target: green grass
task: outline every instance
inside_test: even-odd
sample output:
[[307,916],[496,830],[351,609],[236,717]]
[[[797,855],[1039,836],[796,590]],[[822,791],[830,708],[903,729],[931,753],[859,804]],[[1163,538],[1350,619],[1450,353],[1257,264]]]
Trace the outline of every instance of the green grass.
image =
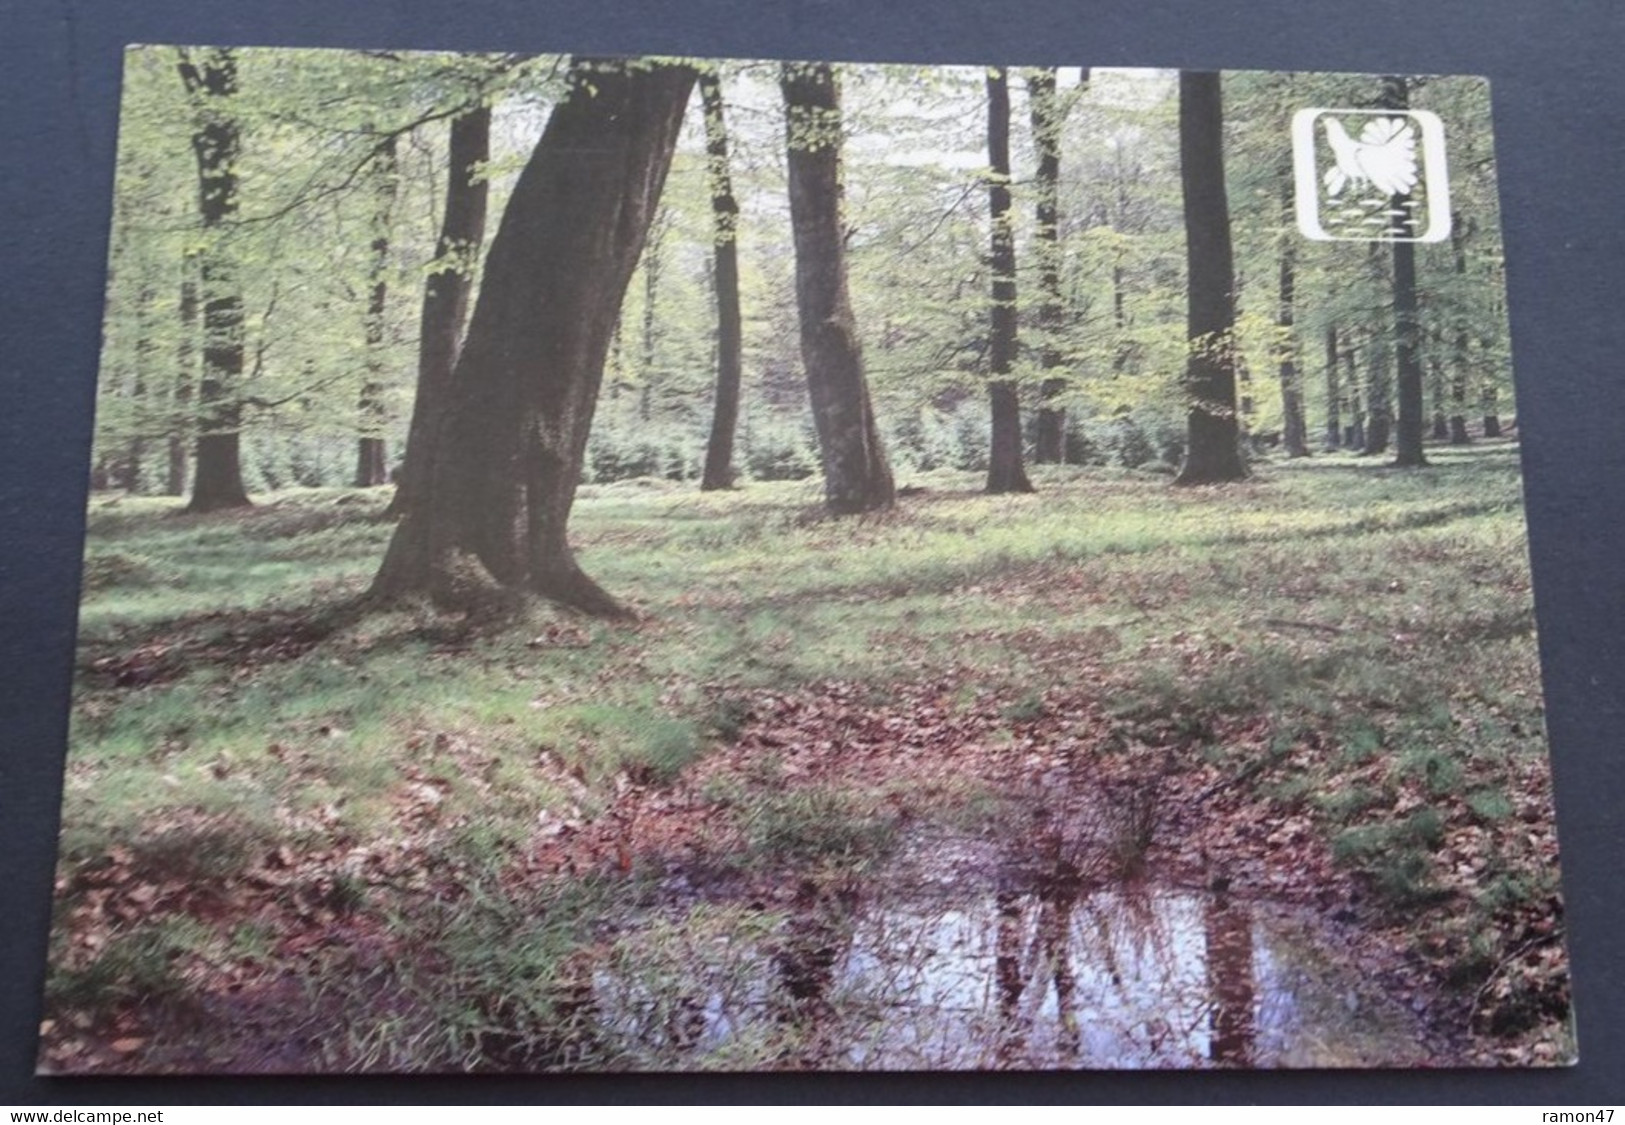
[[[1149,474],[1045,467],[1036,496],[986,497],[972,474],[933,473],[893,512],[836,521],[822,514],[816,482],[797,482],[702,494],[665,481],[583,487],[572,529],[584,569],[646,614],[635,627],[583,622],[541,606],[509,628],[457,635],[425,609],[346,619],[337,612],[364,588],[390,536],[383,491],[291,490],[242,515],[188,517],[166,500],[94,500],[62,855],[69,875],[122,844],[143,863],[217,880],[283,845],[312,850],[384,846],[401,833],[403,795],[431,780],[444,792],[423,844],[478,892],[422,910],[408,888],[348,883],[340,896],[416,951],[410,991],[430,1021],[381,1010],[346,1049],[352,1058],[407,1066],[460,1064],[491,1047],[499,1023],[526,1027],[524,1051],[568,1051],[547,1029],[563,965],[625,897],[581,890],[518,906],[496,887],[542,817],[592,817],[627,783],[665,788],[749,728],[757,695],[837,679],[885,700],[892,685],[952,680],[953,706],[970,709],[991,698],[1008,731],[1045,717],[1048,684],[1101,694],[1126,747],[1152,731],[1188,765],[1211,760],[1282,805],[1310,809],[1333,853],[1395,911],[1423,910],[1438,899],[1434,852],[1449,826],[1510,823],[1518,768],[1544,750],[1515,448],[1439,449],[1434,470],[1407,474],[1340,455],[1266,466],[1235,488],[1180,490]],[[776,757],[765,755],[703,786],[743,834],[736,869],[865,868],[897,842],[904,814],[948,820],[969,814],[869,784],[791,785]],[[175,963],[162,941],[144,936],[59,979],[55,996],[84,997]],[[1515,910],[1550,889],[1509,861],[1502,878],[1483,887],[1468,922]],[[1267,754],[1225,744],[1217,731],[1262,716],[1275,736]],[[138,652],[163,669],[151,682],[116,685],[101,668]],[[277,646],[294,623],[326,615],[334,627],[290,649]],[[229,947],[259,951],[265,936],[238,930]],[[549,643],[552,627],[577,631],[579,643]]]

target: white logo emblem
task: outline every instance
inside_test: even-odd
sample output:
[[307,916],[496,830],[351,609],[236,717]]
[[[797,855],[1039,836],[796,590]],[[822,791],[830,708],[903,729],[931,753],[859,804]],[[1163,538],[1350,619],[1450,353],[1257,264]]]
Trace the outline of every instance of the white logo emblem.
[[1421,110],[1366,110],[1313,108],[1297,111],[1292,121],[1297,226],[1305,237],[1320,241],[1440,242],[1450,237],[1451,213],[1442,121],[1433,113]]

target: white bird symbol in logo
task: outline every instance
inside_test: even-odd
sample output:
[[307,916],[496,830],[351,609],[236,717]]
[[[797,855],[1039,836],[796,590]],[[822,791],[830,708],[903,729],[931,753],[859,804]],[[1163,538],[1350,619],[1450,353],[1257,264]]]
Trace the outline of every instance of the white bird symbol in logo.
[[1375,117],[1366,124],[1358,141],[1351,138],[1338,118],[1328,117],[1324,120],[1326,134],[1337,161],[1325,174],[1323,180],[1330,197],[1337,198],[1347,186],[1368,183],[1377,191],[1388,196],[1407,194],[1415,186],[1418,176],[1415,135],[1404,118]]

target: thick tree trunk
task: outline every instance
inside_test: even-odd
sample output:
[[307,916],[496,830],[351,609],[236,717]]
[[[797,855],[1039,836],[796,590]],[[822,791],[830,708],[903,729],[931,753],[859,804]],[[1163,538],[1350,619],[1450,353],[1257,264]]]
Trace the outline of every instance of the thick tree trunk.
[[990,164],[989,195],[991,222],[991,294],[989,351],[991,430],[988,474],[985,491],[994,494],[1034,491],[1024,471],[1019,402],[1015,383],[1009,378],[1017,349],[1016,268],[1011,208],[1009,149],[1009,88],[1006,68],[989,68],[987,86],[989,103],[988,136]]
[[466,316],[472,277],[484,236],[489,191],[484,166],[489,160],[491,108],[483,104],[452,120],[450,127],[445,205],[432,268],[426,280],[421,310],[417,384],[404,458],[390,515],[404,514],[426,490],[432,447],[446,408],[446,396],[454,370]]
[[199,209],[208,242],[202,252],[201,279],[204,331],[203,370],[198,389],[199,412],[193,490],[187,510],[200,513],[250,505],[242,479],[240,456],[241,401],[240,386],[244,368],[244,328],[240,289],[229,257],[219,244],[218,231],[233,219],[238,208],[236,167],[240,135],[229,105],[237,90],[236,60],[229,50],[208,50],[199,61],[183,49],[178,60],[182,79],[197,108],[197,128],[191,139],[199,170]]
[[1328,325],[1325,335],[1326,425],[1324,446],[1327,451],[1336,451],[1342,443],[1341,414],[1343,394],[1339,378],[1338,334],[1335,325]]
[[[1061,463],[1065,454],[1066,412],[1056,401],[1066,390],[1067,380],[1052,373],[1062,366],[1062,356],[1056,337],[1062,325],[1063,307],[1060,276],[1059,207],[1060,137],[1063,122],[1057,94],[1057,69],[1052,67],[1029,72],[1027,80],[1032,132],[1038,156],[1036,179],[1036,209],[1039,288],[1042,296],[1037,318],[1041,341],[1039,360],[1045,375],[1040,385],[1040,407],[1036,418],[1034,460],[1038,463]],[[1084,69],[1083,82],[1088,80],[1088,69]]]
[[1283,409],[1283,445],[1290,458],[1309,456],[1302,387],[1297,362],[1297,347],[1294,333],[1295,293],[1295,233],[1292,226],[1293,195],[1290,179],[1285,179],[1282,203],[1284,228],[1289,232],[1282,240],[1279,276],[1279,307],[1277,325],[1282,331],[1282,348],[1278,370]]
[[359,488],[382,486],[388,479],[387,458],[383,431],[387,420],[384,395],[390,227],[398,186],[398,167],[395,137],[389,136],[376,151],[372,170],[374,185],[369,297],[365,321],[366,372],[359,396],[357,424],[358,434],[357,461],[354,485]]
[[788,186],[796,259],[796,283],[802,355],[823,466],[826,504],[833,513],[846,514],[888,507],[895,503],[895,487],[870,400],[859,339],[848,296],[844,250],[840,99],[835,75],[829,65],[785,63],[780,74],[787,119]]
[[399,524],[371,591],[380,599],[427,592],[443,605],[473,610],[509,604],[517,593],[534,592],[586,612],[616,617],[628,611],[581,571],[568,544],[567,527],[614,324],[663,187],[695,74],[678,65],[576,60],[569,92],[558,105],[514,188],[486,260],[479,296],[454,373],[438,440],[432,442],[427,490]]
[[1223,126],[1220,74],[1209,72],[1181,72],[1179,119],[1181,175],[1187,256],[1187,328],[1188,352],[1184,383],[1187,400],[1187,445],[1184,463],[1174,483],[1190,485],[1242,480],[1248,475],[1239,448],[1234,345],[1234,275],[1223,159]]
[[715,72],[702,73],[698,83],[703,100],[714,228],[714,283],[717,312],[717,377],[712,423],[701,485],[702,491],[731,488],[734,482],[733,453],[740,403],[742,377],[742,329],[737,248],[737,228],[739,208],[732,189],[722,91]]

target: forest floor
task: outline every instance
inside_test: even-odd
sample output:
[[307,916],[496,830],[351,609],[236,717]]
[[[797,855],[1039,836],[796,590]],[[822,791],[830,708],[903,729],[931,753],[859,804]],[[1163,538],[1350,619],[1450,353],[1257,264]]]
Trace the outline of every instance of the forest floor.
[[1431,453],[1434,469],[1404,473],[1344,455],[1265,464],[1242,486],[1179,491],[1156,472],[1040,468],[1036,496],[985,497],[972,474],[932,473],[892,513],[837,520],[822,515],[816,482],[759,484],[721,495],[658,480],[583,487],[573,526],[583,567],[642,616],[613,626],[537,608],[521,622],[476,628],[425,609],[350,613],[387,543],[386,491],[290,490],[238,514],[190,517],[167,499],[93,498],[41,1069],[57,1072],[868,1067],[1563,1064],[1573,1058],[1557,858],[1515,444],[1487,442]]

